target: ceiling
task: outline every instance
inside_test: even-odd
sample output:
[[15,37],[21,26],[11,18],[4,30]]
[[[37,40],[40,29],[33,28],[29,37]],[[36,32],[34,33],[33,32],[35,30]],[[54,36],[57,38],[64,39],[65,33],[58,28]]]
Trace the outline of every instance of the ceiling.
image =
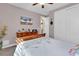
[[21,8],[32,11],[33,12],[38,13],[42,15],[48,15],[49,12],[57,9],[68,5],[71,3],[56,3],[49,5],[51,4],[45,4],[45,8],[41,8],[41,5],[40,4],[33,6],[31,5],[34,3],[10,3],[11,5]]

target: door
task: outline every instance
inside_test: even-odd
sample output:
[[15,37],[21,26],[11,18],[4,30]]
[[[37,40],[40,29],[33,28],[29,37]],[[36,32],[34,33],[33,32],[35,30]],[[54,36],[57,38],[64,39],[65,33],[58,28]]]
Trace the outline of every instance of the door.
[[46,33],[46,37],[49,37],[49,17],[43,17],[42,15],[41,20],[42,20],[41,27],[41,31],[42,33]]

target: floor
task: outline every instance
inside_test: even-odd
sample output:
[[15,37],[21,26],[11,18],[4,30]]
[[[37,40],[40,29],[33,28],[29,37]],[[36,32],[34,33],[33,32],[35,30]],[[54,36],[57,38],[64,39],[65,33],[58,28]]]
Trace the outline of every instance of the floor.
[[16,46],[14,46],[12,47],[6,48],[1,50],[0,52],[0,56],[13,56]]

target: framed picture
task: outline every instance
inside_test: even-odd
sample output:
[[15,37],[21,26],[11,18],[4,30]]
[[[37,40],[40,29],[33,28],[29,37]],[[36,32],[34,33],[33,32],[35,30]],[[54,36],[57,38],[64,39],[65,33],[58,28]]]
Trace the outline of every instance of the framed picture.
[[32,23],[32,21],[30,17],[26,16],[21,16],[20,19],[20,24],[23,25],[28,25]]

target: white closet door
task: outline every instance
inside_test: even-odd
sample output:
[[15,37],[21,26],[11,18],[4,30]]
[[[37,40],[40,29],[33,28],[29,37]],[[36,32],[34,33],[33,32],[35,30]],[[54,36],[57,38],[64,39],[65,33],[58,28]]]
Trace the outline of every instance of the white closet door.
[[54,33],[55,39],[67,40],[65,39],[67,39],[67,34],[66,36],[67,31],[65,30],[67,30],[66,25],[67,13],[66,14],[65,10],[63,10],[55,12],[54,19]]
[[70,9],[69,7],[68,14],[68,18],[69,18],[67,22],[70,21],[70,26],[69,24],[70,28],[69,26],[70,31],[68,31],[69,33],[70,39],[68,39],[68,40],[73,42],[77,44],[78,43],[79,45],[79,4],[74,6],[73,5]]

